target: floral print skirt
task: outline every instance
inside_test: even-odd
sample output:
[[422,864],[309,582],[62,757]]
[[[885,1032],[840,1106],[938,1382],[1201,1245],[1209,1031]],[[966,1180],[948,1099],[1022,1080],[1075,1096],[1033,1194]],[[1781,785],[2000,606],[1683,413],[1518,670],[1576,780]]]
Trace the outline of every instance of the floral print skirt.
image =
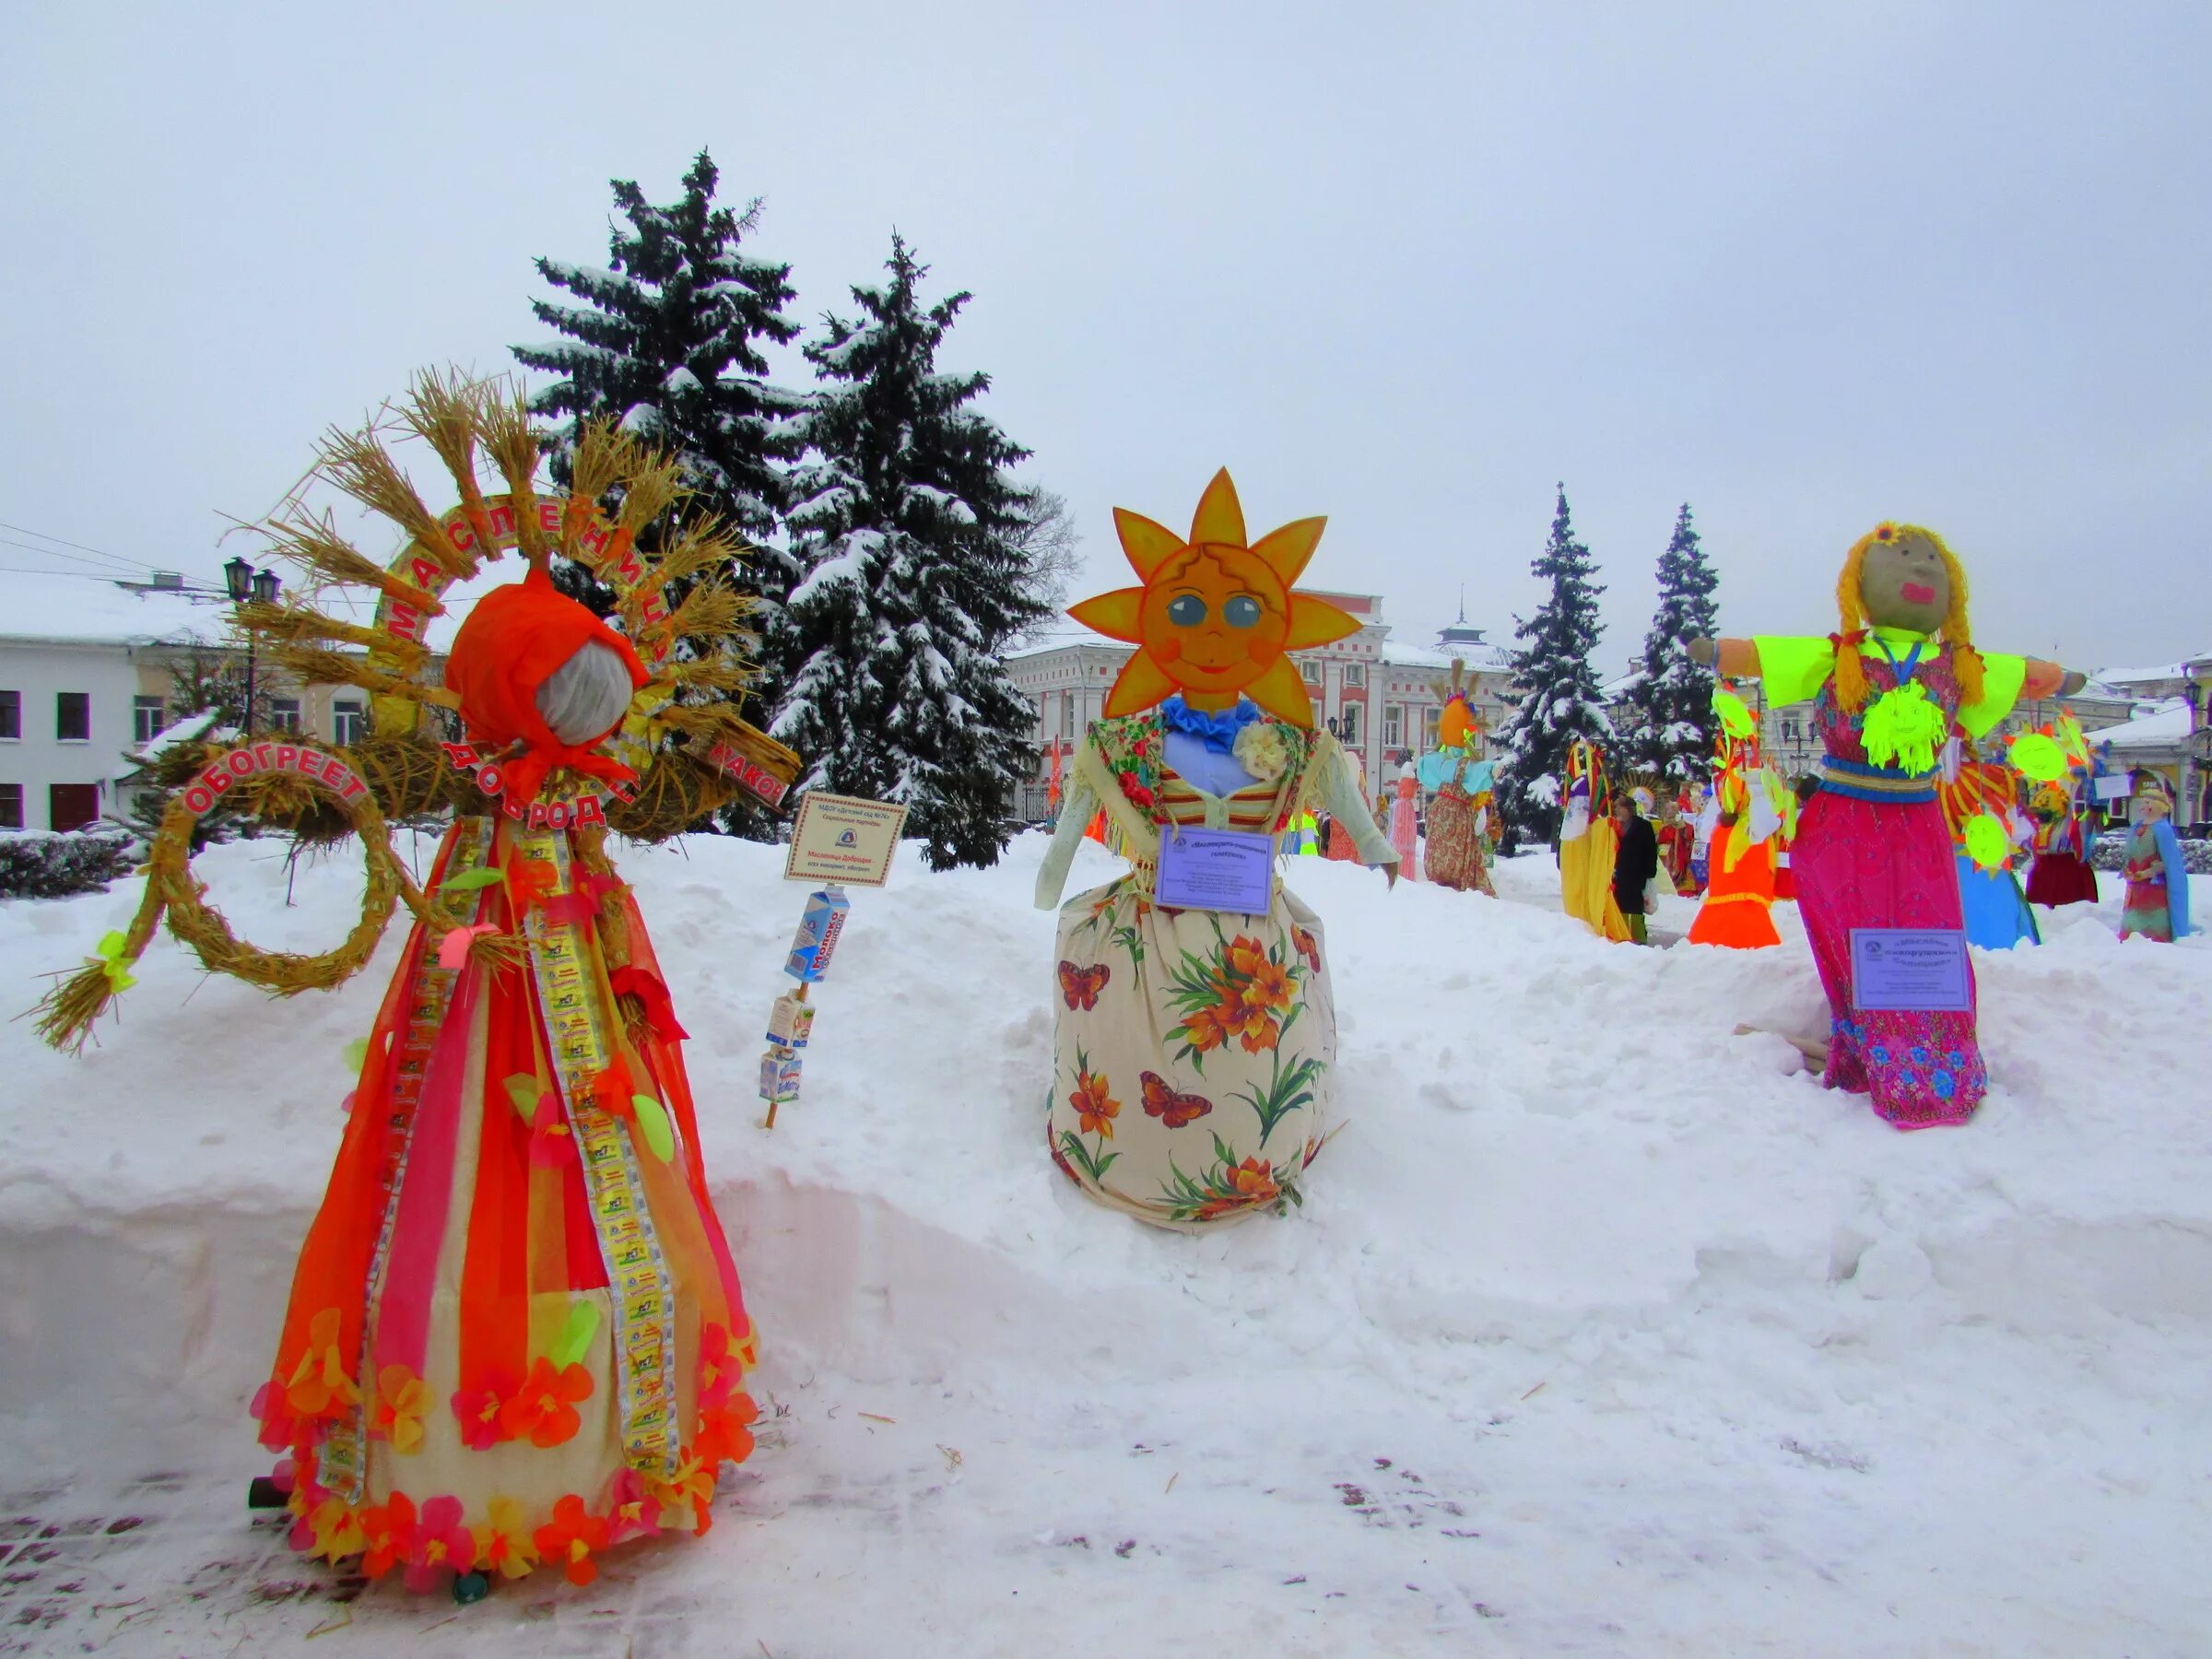
[[1048,1114],[1049,1150],[1064,1173],[1097,1201],[1159,1227],[1195,1231],[1302,1203],[1300,1182],[1325,1136],[1335,1048],[1335,1022],[1320,922],[1295,895],[1278,888],[1268,914],[1253,916],[1159,907],[1135,877],[1126,877],[1072,899],[1063,909],[1058,932],[1053,1077]]
[[1452,888],[1495,895],[1487,868],[1483,834],[1476,828],[1474,806],[1467,793],[1454,784],[1447,784],[1433,799],[1429,809],[1429,831],[1425,852],[1425,873],[1429,881]]

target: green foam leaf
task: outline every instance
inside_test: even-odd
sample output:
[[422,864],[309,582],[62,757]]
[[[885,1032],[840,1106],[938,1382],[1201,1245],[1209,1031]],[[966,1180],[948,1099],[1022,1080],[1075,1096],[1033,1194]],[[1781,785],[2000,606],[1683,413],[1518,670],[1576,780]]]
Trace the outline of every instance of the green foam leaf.
[[535,1077],[526,1074],[509,1075],[502,1082],[512,1104],[526,1124],[535,1118],[541,1091],[538,1080]]
[[479,867],[446,877],[440,884],[441,889],[465,891],[478,889],[497,885],[504,879],[504,873],[498,868]]
[[572,1302],[561,1335],[547,1357],[557,1371],[581,1362],[595,1334],[600,1317],[596,1304],[589,1300],[580,1299]]
[[659,1100],[643,1094],[633,1095],[632,1103],[639,1128],[647,1145],[656,1157],[665,1162],[675,1155],[674,1135],[667,1114]]

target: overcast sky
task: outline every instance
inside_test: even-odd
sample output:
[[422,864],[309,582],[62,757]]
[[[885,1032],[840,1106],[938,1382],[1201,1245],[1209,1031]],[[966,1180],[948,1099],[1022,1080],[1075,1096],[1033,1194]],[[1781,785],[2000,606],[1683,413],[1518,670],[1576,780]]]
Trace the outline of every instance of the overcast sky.
[[[427,363],[508,369],[507,346],[535,338],[533,254],[604,261],[613,176],[664,202],[702,144],[723,168],[724,197],[764,199],[754,251],[789,262],[808,319],[877,276],[895,225],[932,265],[934,288],[973,291],[947,366],[991,372],[990,411],[1077,512],[1096,580],[1118,582],[1110,507],[1183,523],[1214,468],[1232,468],[1256,529],[1317,512],[1332,520],[1310,581],[1382,594],[1400,639],[1424,643],[1466,588],[1469,618],[1503,636],[1540,596],[1528,573],[1564,479],[1579,531],[1605,569],[1607,673],[1639,648],[1653,599],[1652,567],[1685,500],[1720,571],[1727,629],[1828,631],[1841,551],[1884,515],[1936,526],[1968,563],[1980,641],[2100,666],[2212,648],[2212,6],[2074,4],[1612,5],[799,4],[88,6],[0,4],[0,522],[212,577],[223,513],[256,517],[292,483],[325,422],[355,420]],[[0,566],[84,569],[0,542]]]

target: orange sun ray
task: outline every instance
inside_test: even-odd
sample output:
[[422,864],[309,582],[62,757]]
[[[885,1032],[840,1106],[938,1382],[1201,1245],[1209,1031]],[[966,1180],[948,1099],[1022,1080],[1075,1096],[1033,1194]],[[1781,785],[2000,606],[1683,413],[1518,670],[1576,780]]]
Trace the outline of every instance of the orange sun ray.
[[1286,651],[1306,649],[1350,636],[1361,627],[1358,619],[1332,604],[1309,594],[1293,594],[1290,597],[1289,629],[1283,646]]
[[1240,500],[1226,466],[1209,481],[1194,516],[1190,543],[1195,544],[1211,542],[1240,547],[1247,546],[1247,535]]
[[1148,582],[1159,567],[1169,559],[1182,551],[1185,544],[1174,532],[1148,518],[1122,508],[1114,508],[1113,516],[1118,536],[1126,559],[1140,580]]
[[1179,689],[1178,684],[1141,648],[1131,656],[1112,688],[1102,710],[1105,716],[1113,717],[1137,712],[1157,704]]
[[1312,725],[1312,706],[1300,670],[1288,657],[1278,657],[1262,676],[1246,688],[1243,694],[1263,709],[1293,724],[1309,728]]
[[1268,564],[1280,578],[1286,589],[1293,586],[1312,557],[1327,522],[1325,517],[1314,517],[1292,522],[1277,529],[1252,546],[1250,551]]
[[1128,588],[1100,594],[1069,607],[1067,615],[1109,638],[1131,643],[1139,643],[1142,638],[1140,614],[1145,589]]

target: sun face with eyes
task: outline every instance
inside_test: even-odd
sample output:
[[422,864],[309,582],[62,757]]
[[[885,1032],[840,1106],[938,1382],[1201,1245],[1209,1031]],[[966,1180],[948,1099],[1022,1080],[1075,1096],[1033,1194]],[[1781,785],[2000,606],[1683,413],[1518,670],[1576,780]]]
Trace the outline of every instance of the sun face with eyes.
[[1313,713],[1302,679],[1286,653],[1347,637],[1359,627],[1357,619],[1324,600],[1291,590],[1317,546],[1325,519],[1298,520],[1249,545],[1234,485],[1224,469],[1208,485],[1186,538],[1143,516],[1116,509],[1116,524],[1123,550],[1144,586],[1109,592],[1070,608],[1069,616],[1105,635],[1138,646],[1110,694],[1103,712],[1111,717],[1137,712],[1179,691],[1194,708],[1218,710],[1232,706],[1241,694],[1289,723],[1311,727]]

